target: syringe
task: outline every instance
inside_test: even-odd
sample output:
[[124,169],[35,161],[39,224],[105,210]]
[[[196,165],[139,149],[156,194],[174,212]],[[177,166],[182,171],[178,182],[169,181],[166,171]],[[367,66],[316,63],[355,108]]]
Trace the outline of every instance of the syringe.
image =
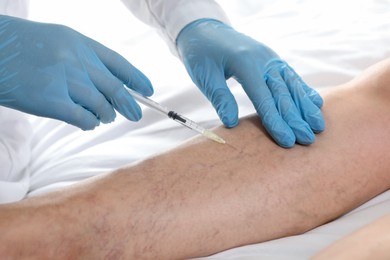
[[128,91],[136,100],[150,108],[151,108],[167,116],[177,122],[189,128],[190,129],[195,131],[212,140],[222,144],[226,143],[225,140],[220,137],[211,131],[202,127],[193,121],[173,111],[146,97],[130,89],[126,88]]

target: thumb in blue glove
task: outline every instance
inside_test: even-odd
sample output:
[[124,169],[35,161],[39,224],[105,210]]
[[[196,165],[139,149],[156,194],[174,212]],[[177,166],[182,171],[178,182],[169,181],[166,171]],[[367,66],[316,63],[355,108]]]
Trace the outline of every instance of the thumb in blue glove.
[[129,120],[136,121],[141,118],[141,109],[124,87],[124,83],[128,87],[147,96],[151,95],[153,91],[150,81],[124,58],[118,54],[95,41],[65,26],[33,22],[17,18],[0,15],[0,105],[5,106],[35,115],[53,118],[64,121],[85,130],[94,129],[100,122],[105,123],[112,122],[116,116],[115,109]]
[[241,84],[254,106],[265,128],[275,141],[282,147],[291,147],[297,142],[301,144],[312,144],[315,140],[315,134],[323,131],[325,127],[323,116],[320,109],[323,103],[321,96],[313,89],[306,85],[290,66],[268,47],[245,35],[236,31],[231,27],[219,21],[208,19],[200,19],[186,26],[177,37],[176,42],[179,54],[192,80],[212,103],[225,126],[234,128],[238,123],[238,106],[226,83],[226,79],[233,77]]

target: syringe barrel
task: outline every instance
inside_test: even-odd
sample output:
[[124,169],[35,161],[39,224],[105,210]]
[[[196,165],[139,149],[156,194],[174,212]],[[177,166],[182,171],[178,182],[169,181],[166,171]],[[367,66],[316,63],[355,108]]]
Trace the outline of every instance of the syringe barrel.
[[168,116],[174,120],[185,126],[202,134],[205,132],[205,129],[193,121],[181,115],[180,115],[173,111],[169,111],[168,114]]

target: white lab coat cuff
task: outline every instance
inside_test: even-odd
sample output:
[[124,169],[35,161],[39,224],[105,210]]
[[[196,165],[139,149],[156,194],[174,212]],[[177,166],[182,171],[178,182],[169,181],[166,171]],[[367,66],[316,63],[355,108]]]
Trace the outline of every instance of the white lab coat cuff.
[[187,25],[192,22],[199,19],[206,18],[218,20],[225,23],[230,23],[228,18],[220,6],[214,0],[145,0],[141,1],[137,0],[122,0],[123,3],[132,11],[134,15],[147,24],[154,27],[167,43],[172,53],[178,56],[176,45],[176,39],[181,30]]

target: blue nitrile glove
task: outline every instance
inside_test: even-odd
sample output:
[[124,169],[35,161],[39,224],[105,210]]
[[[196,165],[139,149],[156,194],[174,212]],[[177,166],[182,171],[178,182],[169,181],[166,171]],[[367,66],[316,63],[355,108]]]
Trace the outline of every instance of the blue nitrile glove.
[[285,61],[281,60],[279,56],[268,47],[245,35],[236,31],[231,27],[219,21],[208,19],[202,19],[191,23],[182,30],[177,38],[176,42],[179,54],[189,74],[194,82],[212,103],[225,126],[234,128],[238,123],[238,109],[237,104],[226,83],[226,79],[233,77],[240,83],[251,100],[259,115],[265,128],[281,147],[291,147],[297,142],[301,144],[312,144],[316,138],[313,132],[317,133],[324,130],[324,119],[320,109],[323,103],[321,96],[307,85],[303,81]]
[[0,20],[0,104],[15,109],[32,114],[61,120],[86,130],[95,128],[100,122],[107,123],[115,119],[115,109],[130,120],[137,121],[141,116],[141,109],[122,84],[148,96],[154,93],[150,81],[124,58],[118,54],[95,41],[65,26],[59,25],[39,23],[1,15]]

